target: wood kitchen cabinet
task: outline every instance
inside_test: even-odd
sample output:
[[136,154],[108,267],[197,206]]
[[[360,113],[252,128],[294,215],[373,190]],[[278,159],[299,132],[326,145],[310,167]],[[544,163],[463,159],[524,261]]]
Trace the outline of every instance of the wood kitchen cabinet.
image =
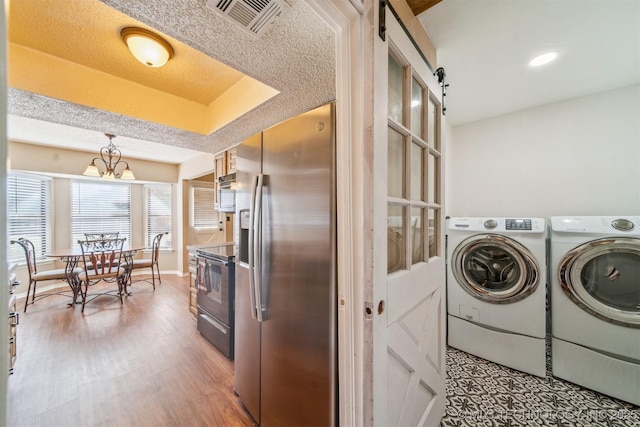
[[226,151],[226,174],[236,173],[236,156],[237,150],[235,147]]
[[192,252],[189,252],[189,286],[190,284],[189,293],[189,311],[193,314],[194,318],[197,318],[197,287],[196,283],[197,267],[197,261],[196,254]]
[[215,193],[214,197],[216,210],[219,208],[219,199],[220,195],[219,190],[219,184],[218,179],[223,176],[237,172],[236,171],[236,149],[235,147],[220,153],[219,153],[214,156],[215,188]]

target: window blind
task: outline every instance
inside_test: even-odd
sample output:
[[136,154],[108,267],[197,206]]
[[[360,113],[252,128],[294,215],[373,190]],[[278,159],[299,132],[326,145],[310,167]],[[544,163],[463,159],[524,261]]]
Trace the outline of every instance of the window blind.
[[171,184],[159,184],[157,185],[145,185],[146,207],[146,244],[148,248],[152,247],[154,237],[158,234],[167,232],[169,233],[161,238],[160,245],[161,249],[172,249],[172,232],[171,228],[172,216],[172,199]]
[[[34,245],[36,253],[36,259],[44,259],[45,255],[51,248],[51,178],[34,175],[9,172],[7,179],[7,202],[8,240],[16,240],[22,237],[31,241]],[[8,262],[26,262],[25,253],[21,246],[14,244],[8,247]]]
[[131,228],[130,211],[130,199],[131,189],[130,184],[96,182],[87,180],[71,180],[71,247],[78,247],[77,241],[85,238],[85,233],[109,233],[120,232],[119,236],[127,239],[126,243],[130,243]]
[[215,188],[206,186],[193,186],[193,207],[192,226],[195,228],[218,228],[219,218],[218,212],[215,208]]

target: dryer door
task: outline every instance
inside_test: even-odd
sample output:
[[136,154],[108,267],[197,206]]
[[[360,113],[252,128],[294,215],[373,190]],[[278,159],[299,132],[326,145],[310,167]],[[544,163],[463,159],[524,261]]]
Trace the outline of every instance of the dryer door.
[[640,238],[604,238],[585,243],[575,248],[566,254],[561,261],[558,268],[558,278],[563,290],[568,297],[588,313],[608,322],[632,328],[640,328]]
[[522,299],[534,292],[538,284],[541,273],[534,257],[529,250],[515,240],[499,234],[484,234],[472,236],[460,243],[453,252],[451,262],[452,272],[458,283],[467,293],[483,301],[497,304],[512,303]]

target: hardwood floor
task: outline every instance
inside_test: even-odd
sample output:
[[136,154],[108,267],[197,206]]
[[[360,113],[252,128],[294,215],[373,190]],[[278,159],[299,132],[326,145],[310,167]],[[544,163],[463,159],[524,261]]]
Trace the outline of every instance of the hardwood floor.
[[228,360],[198,333],[194,319],[188,309],[188,279],[167,274],[154,292],[150,284],[140,283],[133,285],[131,296],[125,297],[123,305],[114,297],[101,297],[87,304],[83,315],[80,306],[68,307],[69,298],[53,296],[29,306],[27,314],[21,312],[17,338],[18,356],[14,374],[8,377],[8,426],[230,426],[253,426],[252,421],[233,392],[233,363]]

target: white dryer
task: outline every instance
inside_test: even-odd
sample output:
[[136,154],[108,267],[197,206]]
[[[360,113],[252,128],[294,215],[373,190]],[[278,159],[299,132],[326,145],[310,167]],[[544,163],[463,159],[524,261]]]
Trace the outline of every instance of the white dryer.
[[551,263],[552,351],[552,375],[640,406],[640,216],[626,217],[606,216],[600,217],[589,216],[585,217],[551,217]]
[[540,218],[450,218],[448,223],[447,278],[448,345],[493,362],[541,377],[546,376],[546,243],[547,231],[544,219]]

